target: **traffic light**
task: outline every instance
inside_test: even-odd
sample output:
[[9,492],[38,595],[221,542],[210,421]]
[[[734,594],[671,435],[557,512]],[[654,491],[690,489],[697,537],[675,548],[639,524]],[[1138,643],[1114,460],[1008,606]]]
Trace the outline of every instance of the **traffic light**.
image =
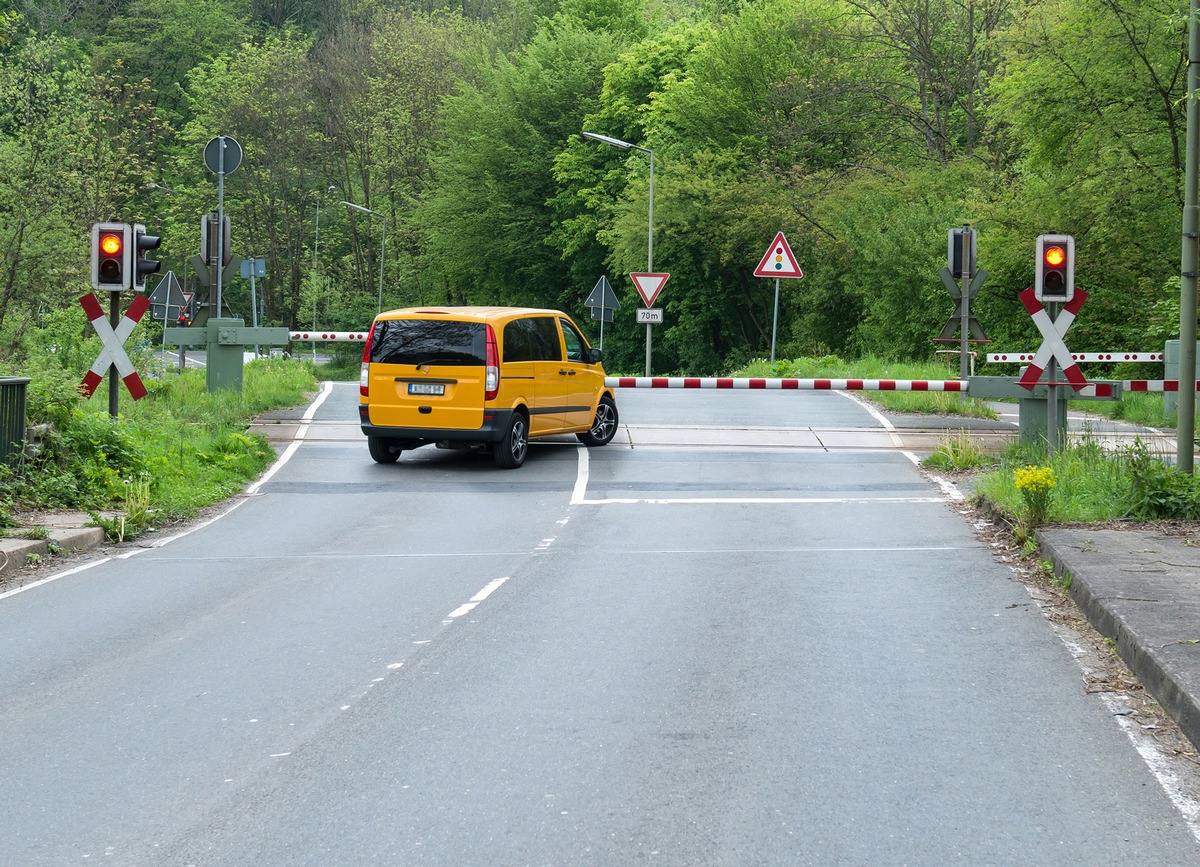
[[218,215],[213,212],[202,217],[201,229],[202,233],[202,240],[201,244],[205,265],[212,267],[216,264],[219,255],[222,265],[227,265],[231,260],[231,218],[225,214],[223,221],[218,220]]
[[129,224],[119,223],[95,223],[92,227],[91,250],[91,284],[96,291],[122,291],[130,286],[131,272],[131,228]]
[[1071,301],[1074,295],[1074,237],[1069,235],[1049,234],[1037,237],[1037,243],[1034,290],[1037,300],[1046,302],[1065,303]]
[[[948,231],[948,244],[947,267],[955,279],[961,279],[965,270],[969,278],[974,278],[976,271],[977,249],[976,231],[967,227],[962,228],[953,228]],[[964,267],[963,252],[966,245],[967,260]],[[964,234],[969,236],[964,246],[963,240]]]
[[134,224],[132,228],[133,242],[131,247],[133,258],[133,266],[131,270],[132,282],[132,288],[136,291],[144,290],[147,276],[158,271],[161,266],[161,261],[147,259],[147,253],[157,248],[161,242],[161,237],[147,234],[145,224]]

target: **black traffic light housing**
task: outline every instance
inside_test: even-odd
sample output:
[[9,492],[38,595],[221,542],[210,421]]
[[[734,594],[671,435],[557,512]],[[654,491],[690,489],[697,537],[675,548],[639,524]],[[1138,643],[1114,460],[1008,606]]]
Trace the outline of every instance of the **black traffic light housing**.
[[[949,229],[948,234],[947,268],[955,279],[961,279],[965,270],[969,279],[974,277],[976,273],[977,249],[977,241],[976,232],[968,227]],[[963,238],[964,234],[969,235],[966,246],[967,261],[964,265],[963,259],[964,247]]]
[[93,223],[91,239],[91,284],[96,291],[122,291],[130,286],[132,267],[131,240],[132,230],[130,224],[110,222]]
[[145,287],[146,278],[150,274],[158,272],[161,266],[161,261],[147,259],[147,253],[157,248],[161,242],[161,236],[147,234],[146,226],[142,224],[133,224],[132,229],[133,241],[131,247],[133,259],[133,266],[131,270],[132,282],[132,288],[137,291],[142,291]]
[[1071,301],[1074,295],[1074,236],[1058,234],[1046,234],[1038,237],[1035,266],[1035,296],[1040,302],[1065,303]]

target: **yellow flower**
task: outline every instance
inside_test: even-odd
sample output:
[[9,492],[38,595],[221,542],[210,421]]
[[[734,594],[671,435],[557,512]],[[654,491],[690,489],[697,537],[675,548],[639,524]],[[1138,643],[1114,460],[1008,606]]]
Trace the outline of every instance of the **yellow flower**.
[[1054,488],[1056,483],[1052,467],[1027,466],[1016,469],[1013,474],[1014,484],[1017,489],[1031,494],[1047,492]]

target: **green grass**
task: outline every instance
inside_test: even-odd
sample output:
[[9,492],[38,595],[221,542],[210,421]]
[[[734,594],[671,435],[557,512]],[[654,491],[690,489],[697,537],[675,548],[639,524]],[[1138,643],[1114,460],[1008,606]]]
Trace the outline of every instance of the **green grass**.
[[1125,518],[1130,515],[1133,487],[1128,453],[1107,453],[1095,442],[1085,439],[1049,455],[1044,449],[1016,444],[1003,455],[996,470],[981,477],[974,485],[974,491],[980,497],[998,507],[1013,519],[1019,519],[1026,510],[1026,504],[1014,481],[1014,470],[1026,466],[1047,466],[1054,470],[1055,483],[1046,517],[1048,522],[1100,522]]
[[[870,356],[850,363],[836,356],[778,360],[774,364],[764,359],[753,359],[747,366],[732,375],[742,377],[887,379],[900,380],[957,380],[957,375],[949,375],[944,364],[933,362],[893,362]],[[870,391],[859,394],[890,411],[899,412],[995,419],[997,415],[986,402],[955,392],[910,392]]]
[[73,391],[77,379],[70,372],[59,376],[51,370],[33,371],[41,387],[29,407],[29,423],[49,422],[52,428],[35,456],[24,456],[12,466],[0,466],[0,516],[15,510],[79,509],[94,512],[112,507],[124,512],[138,512],[138,523],[187,517],[241,489],[275,459],[274,451],[264,439],[248,432],[249,421],[266,410],[303,404],[317,385],[311,363],[262,359],[246,365],[243,391],[224,390],[209,394],[202,371],[167,372],[147,381],[149,394],[137,402],[124,393],[117,420],[107,416],[107,400],[100,395],[91,400],[80,399]]
[[983,451],[965,431],[960,431],[948,437],[924,460],[923,466],[942,471],[968,471],[995,466],[998,460],[996,455]]
[[1121,401],[1069,401],[1070,409],[1096,414],[1112,419],[1153,428],[1174,428],[1177,423],[1177,413],[1167,414],[1164,409],[1164,396],[1160,393],[1134,392],[1123,392]]

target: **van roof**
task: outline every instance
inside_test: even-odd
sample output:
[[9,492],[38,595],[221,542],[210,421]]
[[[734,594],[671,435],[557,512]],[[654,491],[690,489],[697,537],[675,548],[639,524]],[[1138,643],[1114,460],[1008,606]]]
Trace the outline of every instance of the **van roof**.
[[379,319],[426,318],[436,318],[440,317],[466,319],[481,321],[505,317],[536,314],[547,315],[567,315],[558,310],[538,308],[465,306],[442,306],[432,305],[397,309],[379,313]]

